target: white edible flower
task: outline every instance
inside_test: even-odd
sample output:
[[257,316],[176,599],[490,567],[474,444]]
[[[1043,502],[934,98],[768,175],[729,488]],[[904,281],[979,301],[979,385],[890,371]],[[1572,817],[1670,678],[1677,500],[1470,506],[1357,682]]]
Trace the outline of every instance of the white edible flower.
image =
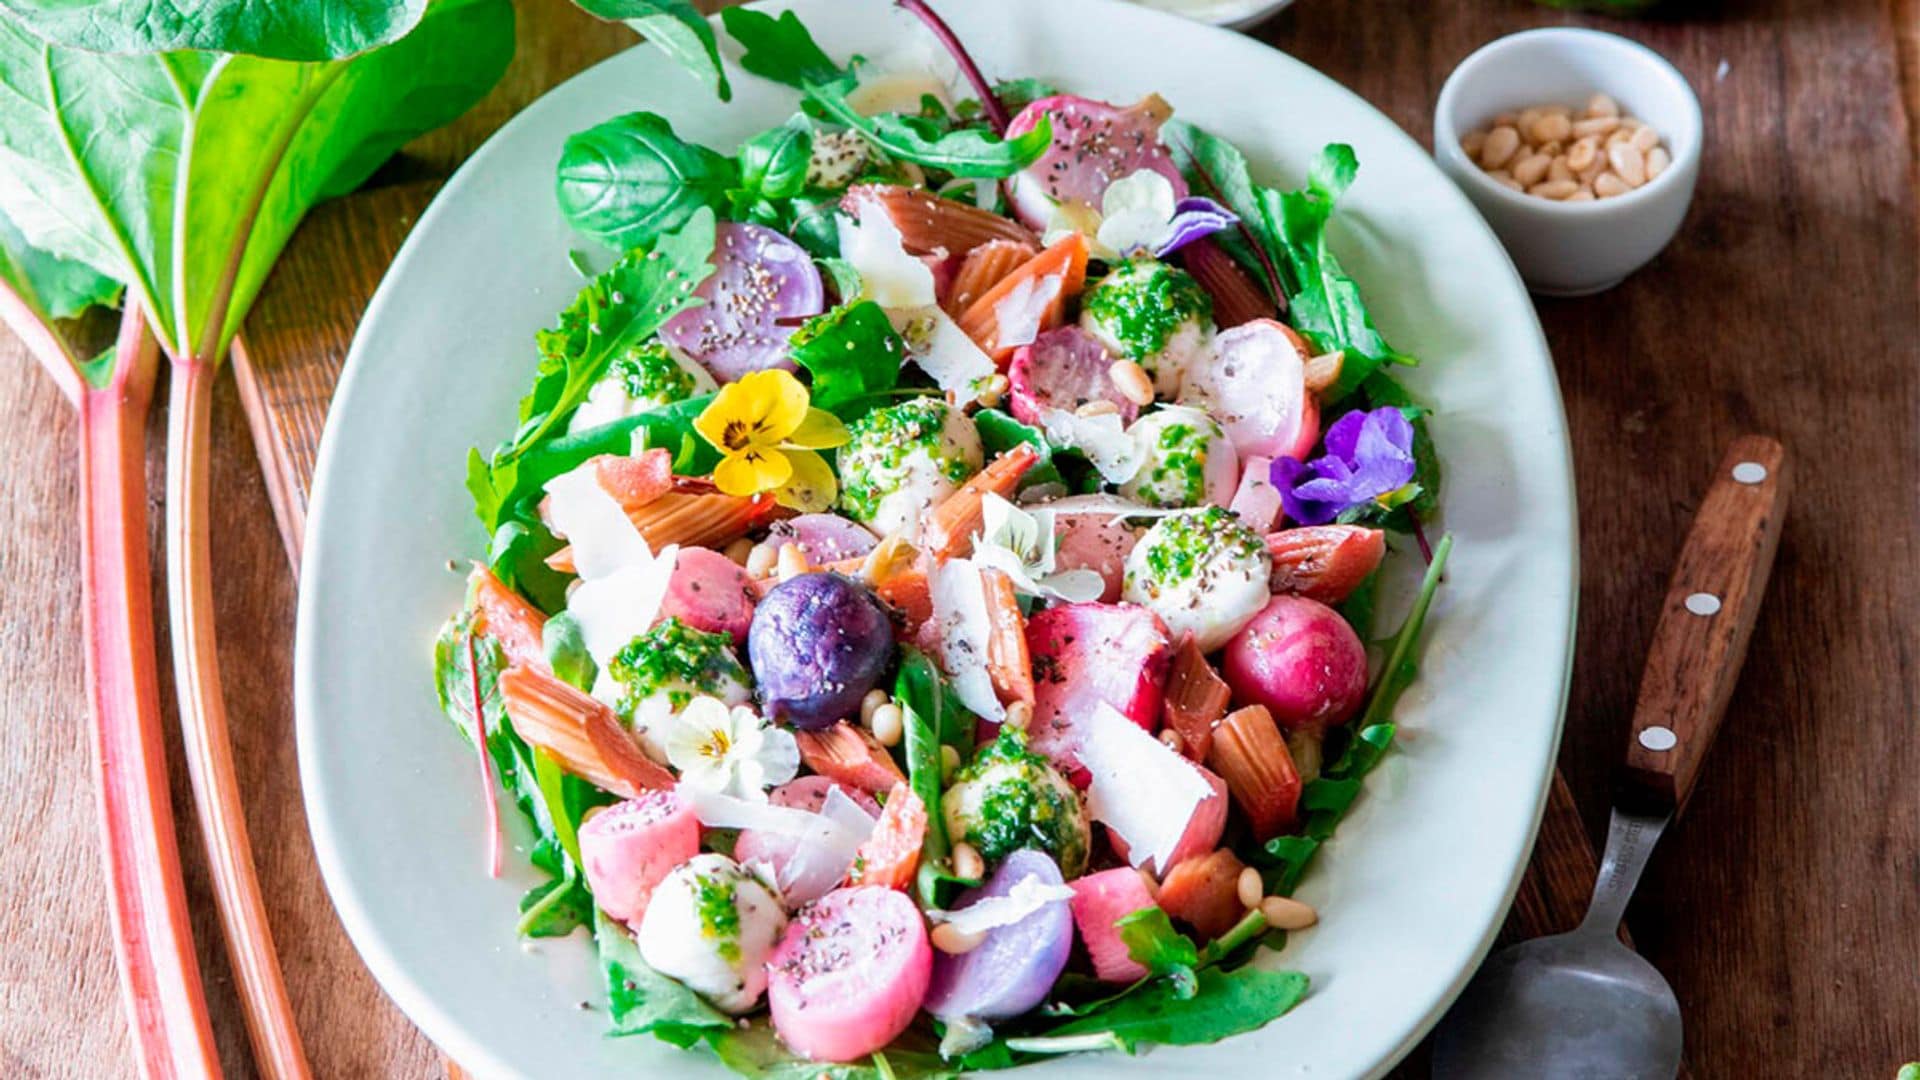
[[748,706],[730,706],[716,697],[702,695],[694,697],[685,708],[665,719],[656,733],[670,764],[679,771],[682,783],[702,790],[751,800],[766,801],[766,789],[789,781],[798,773],[799,755],[794,736],[786,729],[773,727]]
[[1056,571],[1056,537],[1054,515],[1051,509],[1025,510],[997,494],[989,493],[983,497],[983,531],[974,536],[974,562],[1006,572],[1017,591],[1027,595],[1076,602],[1098,599],[1104,590],[1104,580],[1098,572],[1085,569]]
[[1042,241],[1049,245],[1075,231],[1088,236],[1092,257],[1113,262],[1139,251],[1153,251],[1171,236],[1178,202],[1171,182],[1160,171],[1141,169],[1111,182],[1103,194],[1101,206],[1097,209],[1078,202],[1055,205]]

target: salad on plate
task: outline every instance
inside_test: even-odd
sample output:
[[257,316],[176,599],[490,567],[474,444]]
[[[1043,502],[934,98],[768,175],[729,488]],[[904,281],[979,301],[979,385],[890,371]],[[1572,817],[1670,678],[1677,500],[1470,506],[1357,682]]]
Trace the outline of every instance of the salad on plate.
[[[1273,951],[1318,914],[1289,896],[1393,739],[1393,705],[1415,674],[1418,636],[1451,544],[1426,544],[1440,480],[1426,412],[1391,374],[1413,360],[1387,346],[1326,240],[1327,222],[1357,167],[1350,147],[1327,146],[1298,190],[1263,186],[1230,141],[1183,121],[1161,97],[1106,103],[1027,78],[990,84],[944,24],[918,0],[901,2],[928,24],[927,48],[897,58],[832,58],[793,14],[731,8],[721,19],[746,71],[800,91],[793,118],[726,152],[693,142],[653,112],[620,115],[570,138],[557,168],[558,205],[582,238],[583,288],[537,341],[534,381],[504,442],[470,457],[467,482],[488,543],[434,651],[442,707],[480,752],[493,874],[503,859],[497,788],[527,821],[538,884],[507,917],[530,939],[590,932],[602,964],[611,1032],[652,1035],[752,1075],[922,1076],[1011,1067],[1065,1053],[1213,1042],[1280,1018],[1311,989]],[[1383,562],[1421,559],[1424,579],[1399,629],[1372,625]],[[699,43],[669,50],[726,85],[711,27]]]

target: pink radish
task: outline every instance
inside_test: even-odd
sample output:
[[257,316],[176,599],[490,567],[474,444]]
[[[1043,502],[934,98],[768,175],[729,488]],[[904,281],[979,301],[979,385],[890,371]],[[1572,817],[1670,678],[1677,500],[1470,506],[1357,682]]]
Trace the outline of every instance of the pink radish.
[[679,549],[659,612],[659,618],[677,617],[696,630],[729,634],[737,648],[745,644],[754,609],[754,593],[751,581],[741,567],[720,553],[704,548],[689,547]]
[[1181,387],[1179,401],[1208,413],[1222,425],[1240,456],[1308,458],[1319,435],[1319,411],[1316,397],[1306,390],[1305,357],[1292,333],[1274,320],[1260,319],[1219,333],[1210,356],[1190,368]]
[[1070,512],[1063,508],[1055,508],[1056,549],[1054,570],[1090,569],[1100,574],[1105,585],[1100,601],[1113,604],[1121,597],[1126,559],[1138,538],[1138,533],[1122,516],[1105,512]]
[[1052,144],[1042,156],[1008,183],[1015,214],[1035,232],[1044,232],[1052,222],[1057,205],[1076,203],[1099,211],[1108,184],[1144,168],[1168,178],[1176,199],[1186,196],[1189,188],[1158,134],[1173,110],[1159,95],[1150,95],[1134,105],[1123,107],[1071,95],[1057,95],[1032,101],[1010,123],[1006,134],[1012,138],[1037,126],[1042,115],[1052,120]]
[[1130,983],[1150,974],[1147,968],[1131,958],[1127,947],[1115,925],[1118,920],[1139,910],[1156,906],[1156,902],[1140,872],[1124,866],[1084,876],[1069,883],[1074,892],[1071,904],[1073,918],[1092,961],[1097,977],[1106,982]]
[[920,910],[904,892],[873,886],[836,889],[796,914],[767,962],[769,977],[768,997],[774,1029],[789,1048],[813,1061],[855,1061],[887,1045],[911,1023],[928,991],[933,957]]
[[799,320],[824,310],[824,288],[820,274],[805,249],[773,229],[751,224],[724,222],[717,227],[714,270],[693,292],[706,303],[676,315],[659,331],[662,339],[705,367],[723,384],[752,372],[776,367],[796,370],[786,344]]
[[1105,702],[1148,731],[1156,729],[1160,718],[1164,681],[1172,658],[1166,624],[1146,608],[1131,604],[1073,603],[1040,610],[1027,621],[1027,638],[1035,672],[1035,712],[1029,728],[1029,745],[1084,785],[1084,774],[1077,757],[1085,726],[1098,703]]
[[879,540],[863,526],[841,515],[833,513],[810,513],[775,522],[769,527],[767,537],[758,544],[748,558],[748,566],[774,567],[780,548],[787,544],[795,544],[813,567],[866,556],[877,544]]
[[[1198,802],[1164,868],[1150,858],[1140,868],[1162,877],[1175,866],[1188,859],[1209,853],[1218,846],[1224,831],[1229,803],[1229,793],[1224,780],[1210,770],[1196,763],[1188,762],[1212,788],[1213,796]],[[1120,835],[1109,828],[1108,836],[1115,853],[1122,859],[1129,859],[1129,847]]]
[[[776,806],[819,812],[824,804],[829,791],[837,787],[872,817],[879,818],[881,807],[868,793],[819,775],[807,775],[776,788],[770,793],[769,801]],[[744,867],[762,861],[772,869],[775,881],[781,880],[787,864],[803,841],[795,836],[752,828],[739,832],[733,851],[733,858]],[[815,900],[835,883],[831,882],[806,896],[789,887],[782,894],[789,904],[800,904]]]
[[656,790],[597,811],[579,827],[578,837],[588,885],[600,907],[612,918],[637,926],[657,885],[673,870],[699,853],[700,827],[693,809],[670,791]]
[[1284,731],[1320,731],[1348,720],[1361,704],[1366,692],[1368,671],[1365,649],[1354,630],[1336,611],[1322,603],[1299,596],[1278,595],[1226,645],[1221,674],[1232,689],[1236,705],[1264,704]]
[[1119,391],[1109,372],[1116,358],[1096,339],[1076,326],[1067,326],[1040,334],[1034,341],[1015,350],[1009,368],[1011,413],[1024,424],[1041,425],[1047,412],[1061,408],[1071,413],[1096,400],[1112,403],[1125,424],[1137,418],[1139,405]]

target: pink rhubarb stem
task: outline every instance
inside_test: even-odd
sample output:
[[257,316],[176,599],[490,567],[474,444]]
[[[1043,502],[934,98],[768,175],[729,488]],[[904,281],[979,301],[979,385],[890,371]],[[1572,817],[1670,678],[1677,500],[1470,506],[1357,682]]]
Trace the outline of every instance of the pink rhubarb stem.
[[87,690],[93,720],[94,777],[116,959],[140,1074],[144,1077],[218,1077],[220,1070],[192,938],[168,789],[149,578],[145,475],[145,432],[158,361],[158,348],[137,305],[130,302],[123,320],[113,377],[105,388],[84,388],[75,370],[67,368],[77,393],[82,471],[81,500],[82,579]]
[[0,321],[19,338],[70,403],[78,407],[82,383],[75,358],[45,317],[36,307],[0,279]]
[[165,539],[174,665],[186,756],[232,967],[237,981],[256,1061],[262,1074],[275,1080],[305,1079],[310,1074],[284,985],[253,862],[233,759],[216,649],[210,544],[209,456],[212,391],[218,364],[205,357],[174,357],[170,384]]

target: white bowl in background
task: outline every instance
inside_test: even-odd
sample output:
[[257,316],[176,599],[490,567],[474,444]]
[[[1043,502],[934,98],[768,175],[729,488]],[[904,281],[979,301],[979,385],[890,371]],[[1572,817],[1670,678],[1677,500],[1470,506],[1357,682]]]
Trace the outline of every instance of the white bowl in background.
[[[1508,35],[1482,46],[1455,69],[1442,88],[1434,115],[1435,157],[1494,228],[1529,287],[1537,293],[1560,296],[1584,295],[1608,289],[1655,257],[1673,237],[1690,204],[1701,159],[1703,127],[1699,101],[1683,76],[1667,60],[1645,46],[1618,35],[1580,28],[1545,28]],[[1613,198],[1579,202],[1562,202],[1516,192],[1491,178],[1462,150],[1460,139],[1498,114],[1546,104],[1581,105],[1599,91],[1617,100],[1623,113],[1658,129],[1673,161],[1666,171],[1637,190]]]
[[1293,0],[1131,0],[1135,3],[1179,15],[1205,23],[1243,31],[1250,30],[1290,6]]

